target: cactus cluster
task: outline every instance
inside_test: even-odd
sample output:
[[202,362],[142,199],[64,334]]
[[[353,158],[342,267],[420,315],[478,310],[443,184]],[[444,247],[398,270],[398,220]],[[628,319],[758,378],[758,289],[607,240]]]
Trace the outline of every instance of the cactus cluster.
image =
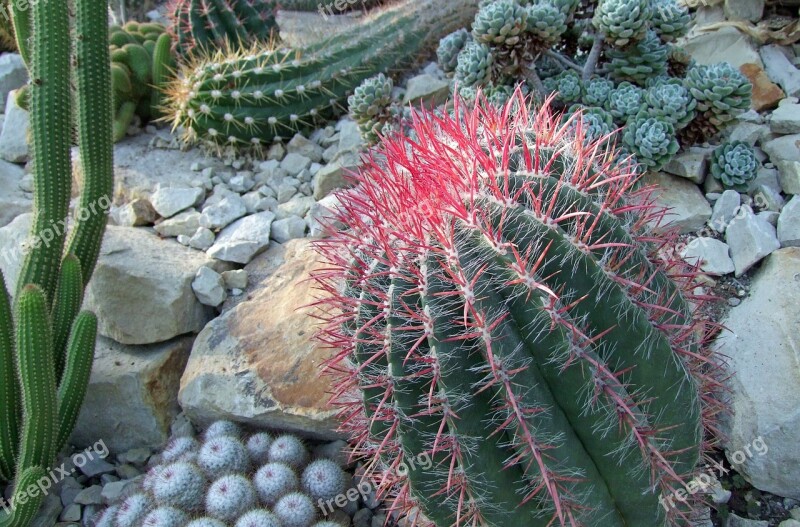
[[372,13],[330,39],[303,49],[263,46],[234,53],[221,51],[211,56],[193,60],[169,89],[169,101],[174,124],[185,128],[188,140],[201,139],[217,145],[254,146],[271,143],[273,139],[311,128],[321,120],[331,118],[346,109],[347,98],[362,81],[414,59],[427,47],[433,46],[445,34],[469,20],[474,12],[470,7],[478,0],[424,0],[418,1],[404,0],[395,5]]
[[[693,504],[664,499],[691,479],[713,437],[714,417],[722,405],[713,396],[719,385],[718,362],[705,342],[713,325],[704,319],[693,291],[697,281],[683,262],[663,259],[674,239],[668,233],[659,238],[650,227],[662,215],[626,164],[613,164],[614,152],[575,140],[570,123],[562,124],[546,107],[530,114],[519,90],[505,106],[497,109],[479,97],[473,109],[457,102],[452,116],[421,112],[412,125],[417,138],[388,137],[358,176],[358,186],[344,193],[338,220],[349,227],[317,245],[329,265],[316,277],[323,292],[320,315],[328,321],[318,339],[338,351],[327,370],[341,382],[335,392],[346,426],[384,494],[394,496],[397,510],[419,507],[436,526],[643,526],[685,525]],[[413,463],[426,455],[432,462],[428,471]]]
[[724,187],[743,192],[747,191],[749,182],[755,179],[760,165],[753,148],[750,144],[739,141],[726,141],[712,152],[710,163],[710,172],[713,177],[721,182]]
[[206,428],[201,441],[188,437],[178,437],[171,440],[162,452],[161,463],[151,467],[140,486],[100,513],[93,527],[325,527],[320,513],[326,509],[320,506],[347,491],[348,477],[339,464],[327,458],[312,459],[304,443],[295,436],[286,434],[275,436],[266,432],[247,434],[234,422],[218,421]]
[[[35,2],[21,15],[14,11],[15,32],[21,41],[32,81],[29,90],[31,124],[30,137],[34,184],[34,210],[30,249],[25,255],[12,300],[1,272],[0,278],[0,481],[12,483],[14,506],[0,511],[0,527],[28,527],[36,514],[45,494],[29,492],[41,479],[45,481],[56,456],[70,436],[82,404],[92,367],[97,329],[96,316],[80,309],[85,287],[92,274],[101,245],[113,184],[112,153],[112,104],[107,12],[89,0],[76,0],[69,7],[66,2]],[[91,214],[78,214],[70,235],[53,226],[67,221],[72,190],[71,146],[77,137],[84,177],[79,207]],[[30,56],[24,49],[30,45]]]

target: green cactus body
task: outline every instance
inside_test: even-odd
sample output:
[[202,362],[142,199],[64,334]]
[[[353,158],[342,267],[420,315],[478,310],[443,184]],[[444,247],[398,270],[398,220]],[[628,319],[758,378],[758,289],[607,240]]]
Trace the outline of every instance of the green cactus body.
[[353,28],[348,29],[329,40],[301,50],[271,48],[231,57],[221,53],[214,58],[201,60],[185,69],[185,78],[170,88],[170,105],[174,112],[174,124],[186,126],[190,139],[198,138],[222,145],[242,146],[268,144],[275,138],[290,136],[298,131],[309,129],[319,120],[333,117],[342,111],[349,94],[364,79],[397,67],[403,62],[414,59],[422,50],[435,44],[441,36],[469,19],[472,0],[464,2],[426,0],[413,2],[407,0],[392,8],[375,13]]
[[[651,242],[649,189],[634,191],[636,175],[613,168],[609,153],[582,143],[546,109],[529,114],[518,91],[505,107],[494,109],[479,98],[476,110],[456,106],[454,117],[422,113],[412,125],[418,139],[388,138],[374,163],[367,164],[339,217],[349,228],[318,245],[330,264],[318,278],[325,295],[321,303],[330,321],[318,338],[341,351],[329,367],[342,380],[337,392],[345,424],[387,492],[401,490],[394,505],[405,510],[418,505],[438,527],[474,525],[636,527],[679,525],[688,510],[662,505],[663,498],[697,470],[704,446],[703,432],[719,407],[707,390],[718,383],[716,360],[697,329],[705,326],[691,306],[695,281],[681,261],[664,262]],[[391,467],[429,455],[433,469],[416,468],[398,476]]]
[[3,275],[0,270],[0,393],[3,403],[0,407],[0,481],[11,481],[14,475],[20,420],[20,403],[19,386],[17,381],[14,360],[15,343],[12,310]]

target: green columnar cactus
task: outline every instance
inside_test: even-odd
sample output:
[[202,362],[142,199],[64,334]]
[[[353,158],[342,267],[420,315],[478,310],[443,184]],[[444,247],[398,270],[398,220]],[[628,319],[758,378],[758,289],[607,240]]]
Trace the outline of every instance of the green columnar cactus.
[[251,53],[245,51],[233,56],[220,53],[212,58],[199,60],[185,67],[183,77],[169,89],[169,101],[175,126],[184,125],[190,139],[200,138],[218,145],[242,146],[267,144],[277,137],[292,136],[296,131],[311,128],[317,121],[339,115],[353,89],[366,78],[397,67],[404,62],[418,57],[420,52],[436,43],[443,35],[464,24],[475,12],[476,0],[417,1],[405,0],[397,5],[365,17],[362,22],[326,41],[300,50],[270,47]]
[[500,110],[479,102],[476,110],[457,106],[453,117],[421,113],[413,124],[417,139],[389,138],[377,153],[380,160],[365,166],[338,219],[349,226],[318,245],[328,262],[317,281],[325,293],[319,304],[328,322],[318,339],[338,350],[327,371],[341,379],[334,396],[360,454],[385,493],[395,492],[395,508],[406,510],[418,506],[437,527],[469,525],[647,527],[684,524],[692,506],[669,497],[697,472],[719,405],[713,395],[721,383],[719,363],[705,342],[707,322],[692,304],[697,280],[687,266],[658,250],[678,241],[669,233],[653,247],[651,188],[636,189],[637,176],[614,167],[609,152],[582,144],[546,110],[526,112],[528,102],[517,95]]
[[[44,496],[43,491],[31,492],[47,472],[72,431],[80,409],[91,372],[97,328],[96,316],[87,312],[79,312],[85,284],[94,268],[105,224],[112,188],[111,89],[107,12],[100,2],[89,0],[76,0],[73,5],[75,42],[70,41],[70,15],[66,2],[39,2],[30,5],[30,79],[31,151],[34,170],[34,220],[30,238],[31,244],[19,274],[13,310],[3,277],[0,274],[0,379],[2,383],[3,407],[0,411],[0,480],[13,481],[15,489],[10,508],[0,512],[1,527],[28,527]],[[83,191],[72,232],[65,248],[65,232],[54,227],[67,217],[72,177],[70,153],[73,125],[76,129],[84,176]]]
[[747,191],[748,183],[756,177],[760,165],[752,145],[739,141],[727,141],[713,151],[710,162],[710,171],[713,177],[721,182],[725,188],[730,188],[742,192]]

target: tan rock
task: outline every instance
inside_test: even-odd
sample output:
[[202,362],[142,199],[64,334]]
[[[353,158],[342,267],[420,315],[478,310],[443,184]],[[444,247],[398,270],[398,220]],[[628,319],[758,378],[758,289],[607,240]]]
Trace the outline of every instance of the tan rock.
[[771,81],[762,67],[755,63],[745,63],[740,66],[740,71],[749,79],[753,86],[751,102],[751,108],[757,111],[761,111],[775,108],[778,104],[786,95],[779,86]]
[[308,278],[320,263],[308,240],[298,239],[281,246],[276,244],[253,261],[247,268],[251,284],[240,302],[209,323],[198,336],[181,383],[179,401],[190,420],[202,425],[221,418],[262,426],[293,431],[316,438],[329,439],[337,437],[334,410],[328,406],[330,381],[319,376],[320,368],[331,352],[318,346],[312,339],[316,329],[316,320],[309,315],[311,308],[306,307],[315,297],[314,285]]

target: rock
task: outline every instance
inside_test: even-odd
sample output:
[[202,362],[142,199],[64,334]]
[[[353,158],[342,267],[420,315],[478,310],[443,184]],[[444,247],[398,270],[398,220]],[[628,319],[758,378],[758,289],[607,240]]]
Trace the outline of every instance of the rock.
[[740,21],[759,22],[763,16],[764,6],[764,0],[724,0],[724,11],[725,15],[728,20]]
[[800,196],[794,196],[783,209],[777,223],[777,235],[782,247],[800,247]]
[[267,153],[267,160],[274,160],[279,162],[282,160],[286,153],[284,146],[280,143],[274,143],[269,149]]
[[286,151],[291,154],[295,153],[310,159],[312,162],[317,163],[322,160],[323,148],[316,143],[311,141],[300,134],[296,134],[286,146]]
[[278,203],[281,204],[289,202],[297,193],[297,187],[296,187],[288,182],[284,182],[278,186],[276,190]]
[[116,215],[117,226],[124,226],[133,227],[151,225],[156,221],[157,217],[156,211],[148,200],[138,198],[120,207]]
[[713,238],[700,237],[693,240],[681,251],[681,256],[689,263],[693,265],[699,262],[700,268],[703,272],[713,275],[724,275],[734,272],[734,264],[729,254],[729,248],[727,244]]
[[289,153],[281,162],[280,167],[287,172],[289,176],[295,176],[309,167],[312,161],[311,159],[303,155],[296,153]]
[[408,80],[405,94],[403,100],[403,105],[406,106],[410,104],[422,106],[426,108],[434,108],[446,102],[450,93],[450,85],[448,81],[429,74],[420,74]]
[[[0,101],[6,101],[9,93],[13,90],[20,88],[26,84],[28,79],[28,73],[24,62],[18,53],[3,53],[0,57]],[[5,16],[5,12],[4,14],[0,16]]]
[[714,148],[707,148],[692,146],[687,150],[672,158],[663,169],[665,172],[688,179],[698,184],[702,184],[706,176],[708,169],[708,162]]
[[72,504],[64,508],[59,517],[59,520],[65,522],[76,522],[80,521],[81,517],[81,506],[77,504]]
[[687,51],[698,64],[708,65],[720,62],[727,62],[738,68],[747,63],[753,63],[761,65],[761,59],[757,50],[749,36],[741,32],[734,27],[722,27],[717,30],[694,35],[688,38],[682,47]]
[[770,160],[777,168],[779,172],[779,178],[781,186],[785,194],[800,194],[800,134],[794,134],[777,138],[767,142],[762,145],[764,152],[768,155]]
[[765,521],[752,520],[739,517],[735,514],[731,513],[727,520],[726,527],[769,527],[769,522]]
[[735,217],[741,203],[741,198],[738,192],[731,190],[725,190],[714,204],[711,219],[708,224],[717,232],[724,233],[731,220]]
[[102,457],[96,456],[89,457],[87,456],[87,461],[78,467],[81,473],[90,478],[100,476],[100,475],[113,473],[115,469],[114,465],[106,461]]
[[763,219],[757,218],[749,207],[742,207],[734,220],[730,222],[726,231],[726,241],[730,248],[732,259],[736,268],[735,276],[739,277],[762,259],[780,247],[775,228]]
[[779,192],[767,185],[760,185],[753,194],[753,201],[758,207],[764,210],[778,212],[783,208],[785,201]]
[[777,227],[778,220],[780,215],[776,212],[772,211],[763,211],[756,214],[756,217],[760,218],[766,221],[772,225]]
[[194,234],[189,238],[189,246],[195,249],[204,251],[210,248],[214,243],[216,237],[212,231],[204,227],[198,227]]
[[102,494],[102,486],[98,485],[93,485],[78,493],[75,498],[74,503],[84,505],[101,504],[103,503]]
[[248,274],[246,270],[242,269],[238,270],[225,271],[221,274],[227,289],[245,289],[248,284]]
[[126,481],[117,481],[115,482],[111,482],[104,485],[101,494],[104,503],[109,504],[113,503],[120,498],[123,492],[132,482]]
[[744,121],[740,121],[728,128],[727,131],[729,140],[734,141],[739,141],[747,143],[754,146],[770,133],[770,128],[766,125]]
[[[327,235],[328,226],[336,220],[336,212],[340,205],[340,201],[337,195],[329,195],[324,198],[313,205],[306,216],[306,220],[309,226],[310,236],[317,237]],[[343,224],[338,224],[336,228],[344,228]]]
[[769,121],[771,132],[778,134],[791,134],[800,133],[800,104],[794,103],[790,103],[787,99],[780,103],[777,109],[773,111]]
[[700,191],[697,185],[686,179],[662,173],[650,173],[645,176],[644,181],[648,184],[655,184],[660,187],[656,192],[656,204],[670,208],[665,217],[664,227],[679,227],[682,234],[701,230],[711,216],[711,208],[708,202]]
[[148,344],[165,341],[179,335],[197,332],[206,324],[212,314],[210,310],[199,303],[192,290],[191,285],[199,268],[205,266],[220,267],[204,254],[171,241],[161,239],[143,229],[111,226],[107,229],[96,268],[86,294],[86,307],[98,314],[100,334],[124,344]]
[[361,165],[361,160],[357,153],[348,153],[320,169],[315,178],[314,191],[313,195],[314,199],[319,201],[336,189],[346,187],[350,184],[347,178],[347,174]]
[[237,194],[232,193],[222,198],[218,203],[204,207],[199,222],[200,226],[213,230],[217,230],[222,229],[229,225],[233,222],[247,214],[247,208],[243,199]]
[[292,216],[297,216],[304,217],[316,202],[313,197],[307,196],[297,197],[285,203],[280,204],[277,208],[276,213],[276,219],[280,220]]
[[328,406],[328,391],[332,389],[329,379],[319,377],[319,367],[332,353],[310,339],[316,330],[316,322],[309,315],[307,306],[314,298],[314,285],[309,278],[310,273],[323,266],[307,240],[303,239],[272,247],[247,267],[251,285],[243,300],[214,320],[198,335],[188,364],[181,382],[179,401],[188,417],[201,426],[218,419],[230,419],[254,425],[295,431],[325,440],[337,439],[335,410]]
[[200,205],[205,195],[204,189],[198,188],[166,188],[162,187],[155,191],[151,197],[150,202],[157,213],[164,218],[169,218],[182,211]]
[[796,96],[800,95],[800,71],[789,60],[778,45],[770,44],[760,48],[759,54],[763,62],[765,71],[772,81],[780,85],[787,96]]
[[353,121],[349,119],[345,119],[339,122],[339,132],[338,155],[359,152],[364,145],[364,141],[357,124]]
[[222,304],[225,300],[227,296],[223,279],[220,274],[207,267],[200,267],[192,284],[192,288],[200,302],[204,305],[216,307]]
[[752,63],[746,63],[739,67],[740,71],[749,79],[752,85],[751,107],[753,110],[760,111],[768,110],[776,107],[785,96],[784,91],[776,84],[769,77],[760,64]]
[[779,527],[800,527],[800,521],[793,519],[787,519],[782,522],[777,526]]
[[756,178],[748,182],[748,193],[752,194],[756,192],[760,186],[767,186],[776,192],[781,193],[781,188],[778,170],[773,168],[765,168],[763,167],[758,169]]
[[208,251],[208,255],[214,258],[228,262],[247,264],[260,252],[269,245],[271,229],[275,215],[271,212],[262,212],[244,218],[235,222],[226,228],[218,235],[214,244]]
[[[80,448],[91,446],[101,438],[110,451],[116,453],[126,452],[134,448],[160,448],[169,436],[170,424],[178,413],[177,394],[180,377],[187,362],[193,338],[183,337],[160,344],[145,346],[128,346],[100,337],[97,342],[92,373],[86,395],[70,443]],[[91,501],[75,501],[82,504],[101,503],[101,489],[97,488],[97,497]]]
[[280,243],[284,243],[292,239],[301,238],[305,236],[306,223],[304,219],[298,216],[290,216],[290,217],[275,221],[272,225],[271,238]]
[[[0,227],[7,225],[16,217],[32,209],[32,199],[19,188],[19,183],[25,175],[25,172],[22,168],[15,164],[0,160]],[[7,55],[0,55],[0,60],[1,58]]]
[[141,466],[145,465],[152,454],[152,450],[149,448],[134,448],[122,453],[117,456],[117,460],[121,463],[126,464],[131,464]]
[[13,163],[25,163],[28,159],[29,147],[27,141],[27,137],[29,126],[29,113],[18,106],[15,99],[16,90],[12,90],[7,96],[5,110],[5,116],[3,124],[2,132],[0,132],[0,158]]
[[154,228],[157,233],[164,237],[193,236],[199,227],[201,217],[200,213],[194,210],[189,210],[178,214],[157,224]]
[[233,192],[242,193],[250,191],[255,185],[255,181],[253,180],[252,173],[243,171],[232,177],[230,179],[228,183],[230,188]]

